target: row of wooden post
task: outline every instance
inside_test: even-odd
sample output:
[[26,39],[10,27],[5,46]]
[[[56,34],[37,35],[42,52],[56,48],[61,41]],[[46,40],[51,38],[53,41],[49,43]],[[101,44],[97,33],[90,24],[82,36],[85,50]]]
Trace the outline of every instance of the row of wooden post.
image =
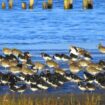
[[[83,0],[83,8],[86,9],[92,9],[93,7],[93,0]],[[47,2],[43,2],[42,6],[44,10],[45,9],[51,9],[53,5],[53,0],[48,0]],[[72,9],[73,7],[73,0],[64,0],[64,9]],[[29,0],[29,9],[33,9],[34,7],[34,0]],[[8,5],[9,3],[9,8],[12,9],[13,5],[13,0],[9,0]],[[26,2],[22,2],[22,9],[26,9],[27,7],[27,6]],[[2,2],[2,9],[5,9],[6,7],[6,6],[5,2]]]

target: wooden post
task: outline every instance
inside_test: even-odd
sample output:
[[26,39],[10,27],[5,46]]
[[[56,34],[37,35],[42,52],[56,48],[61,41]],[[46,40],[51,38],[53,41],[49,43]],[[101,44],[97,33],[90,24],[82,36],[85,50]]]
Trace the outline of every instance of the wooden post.
[[53,0],[48,0],[48,9],[51,9],[53,4]]
[[47,2],[43,2],[42,7],[43,9],[47,9],[48,7],[48,3]]
[[34,0],[29,0],[29,8],[32,9],[33,9],[34,4]]
[[26,2],[22,2],[22,9],[26,9],[26,7],[27,9]]
[[69,8],[72,9],[73,7],[73,0],[69,0]]
[[92,9],[93,7],[93,0],[88,0],[88,9]]
[[64,9],[69,9],[70,8],[70,4],[69,0],[64,0]]
[[86,9],[92,9],[93,7],[93,1],[91,0],[83,0],[83,8]]
[[2,2],[2,9],[5,9],[6,7],[6,6],[5,2]]
[[13,5],[13,0],[9,0],[9,8],[12,9]]

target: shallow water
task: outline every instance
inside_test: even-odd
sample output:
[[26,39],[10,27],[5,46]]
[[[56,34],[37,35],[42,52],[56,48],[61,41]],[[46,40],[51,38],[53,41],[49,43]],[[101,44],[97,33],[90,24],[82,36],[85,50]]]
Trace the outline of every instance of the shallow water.
[[[14,48],[18,48],[24,51],[30,51],[34,56],[33,60],[44,61],[40,58],[39,54],[42,52],[46,52],[52,55],[53,54],[57,52],[63,53],[67,53],[68,55],[68,50],[70,45],[75,45],[88,49],[92,54],[94,59],[92,60],[97,61],[100,59],[104,59],[105,55],[100,54],[97,49],[97,45],[101,42],[105,45],[105,27],[104,29],[105,23],[105,13],[104,8],[105,10],[105,5],[102,0],[94,0],[94,9],[90,10],[83,10],[82,7],[82,0],[75,0],[74,3],[74,9],[70,10],[64,10],[63,7],[63,0],[54,0],[54,8],[51,10],[42,10],[42,0],[37,0],[35,3],[35,8],[32,10],[22,10],[21,7],[21,2],[16,0],[14,0],[14,6],[12,10],[7,9],[5,10],[0,9],[0,50],[4,47]],[[69,82],[62,87],[56,90],[50,89],[49,88],[49,92],[73,92],[73,90]],[[23,0],[26,1],[28,0]]]
[[[104,43],[105,41],[105,31],[104,27],[105,21],[105,11],[104,13],[105,6],[103,2],[102,1],[104,0],[94,0],[94,9],[90,10],[83,10],[82,7],[82,0],[75,0],[74,3],[74,9],[72,10],[64,10],[63,7],[63,0],[58,1],[54,0],[54,8],[51,10],[42,10],[42,0],[35,3],[35,8],[32,10],[22,10],[21,7],[21,2],[14,0],[15,4],[13,9],[11,10],[7,10],[9,9],[4,10],[0,9],[0,48],[3,48],[4,46],[11,47],[17,47],[21,49],[34,49],[32,50],[39,49],[68,49],[69,45],[73,44],[89,49],[95,49],[97,48],[97,44],[100,42]],[[26,1],[28,0],[23,0]]]

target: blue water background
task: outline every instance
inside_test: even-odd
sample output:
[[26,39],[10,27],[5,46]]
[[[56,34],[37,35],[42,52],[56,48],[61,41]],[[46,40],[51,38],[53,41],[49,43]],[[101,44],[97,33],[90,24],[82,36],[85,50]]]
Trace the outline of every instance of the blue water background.
[[18,47],[21,49],[29,49],[33,50],[38,49],[68,49],[70,45],[74,44],[75,45],[89,49],[96,49],[99,42],[101,42],[105,44],[105,10],[104,12],[105,7],[105,3],[101,0],[94,0],[94,9],[90,10],[83,10],[82,7],[82,0],[75,0],[74,3],[74,9],[70,10],[64,10],[63,7],[63,0],[54,0],[53,6],[53,10],[43,10],[42,7],[42,0],[35,2],[35,8],[32,10],[26,9],[28,10],[22,10],[21,7],[21,1],[14,0],[14,8],[11,10],[8,9],[4,10],[0,9],[0,48],[1,50],[4,46],[11,47]]

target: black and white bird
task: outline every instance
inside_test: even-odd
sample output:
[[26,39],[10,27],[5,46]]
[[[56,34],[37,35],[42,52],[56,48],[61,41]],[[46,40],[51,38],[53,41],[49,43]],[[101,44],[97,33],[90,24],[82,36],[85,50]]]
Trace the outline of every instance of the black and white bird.
[[87,90],[93,92],[91,91],[95,91],[96,87],[95,84],[91,83],[86,83],[86,86]]
[[61,61],[62,59],[62,55],[57,53],[53,55],[53,58],[58,61]]
[[85,81],[90,83],[94,82],[95,78],[95,76],[85,71],[84,72],[83,74]]
[[45,53],[41,53],[42,58],[46,61],[48,60],[52,60],[52,58],[49,54]]
[[83,92],[87,90],[86,85],[84,82],[80,82],[78,83],[78,87],[82,92],[83,90]]
[[61,54],[62,61],[66,62],[70,60],[70,57],[69,56],[65,54]]
[[12,83],[10,84],[9,85],[9,90],[13,92],[23,93],[27,88],[27,85],[26,84],[18,85]]

